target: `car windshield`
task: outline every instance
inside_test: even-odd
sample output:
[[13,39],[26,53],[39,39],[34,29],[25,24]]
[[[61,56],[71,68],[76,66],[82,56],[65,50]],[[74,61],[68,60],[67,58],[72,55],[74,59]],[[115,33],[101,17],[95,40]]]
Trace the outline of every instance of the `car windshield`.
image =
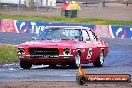
[[50,29],[46,29],[42,32],[36,36],[36,40],[75,40],[73,39],[81,40],[82,37],[81,36],[82,34],[81,29],[66,28],[48,28]]

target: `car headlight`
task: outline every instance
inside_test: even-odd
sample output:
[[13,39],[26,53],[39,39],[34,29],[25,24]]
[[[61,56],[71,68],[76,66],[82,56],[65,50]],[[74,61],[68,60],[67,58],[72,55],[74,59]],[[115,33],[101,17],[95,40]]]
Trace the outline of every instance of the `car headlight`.
[[65,48],[64,47],[63,52],[65,55],[69,55],[71,51],[69,48]]
[[17,53],[20,54],[25,54],[25,49],[23,48],[18,48]]

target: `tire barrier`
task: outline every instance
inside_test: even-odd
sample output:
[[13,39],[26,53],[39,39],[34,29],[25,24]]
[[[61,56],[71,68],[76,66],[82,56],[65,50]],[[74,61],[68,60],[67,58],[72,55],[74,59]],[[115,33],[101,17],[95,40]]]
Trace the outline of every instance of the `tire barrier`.
[[38,34],[39,32],[44,30],[46,26],[82,26],[87,27],[93,30],[97,35],[101,37],[114,38],[122,39],[125,38],[131,38],[132,40],[132,26],[121,26],[105,25],[100,25],[84,24],[75,24],[71,23],[55,22],[47,22],[33,21],[17,20],[5,19],[1,19],[0,22],[0,32],[7,32],[22,33],[33,33]]

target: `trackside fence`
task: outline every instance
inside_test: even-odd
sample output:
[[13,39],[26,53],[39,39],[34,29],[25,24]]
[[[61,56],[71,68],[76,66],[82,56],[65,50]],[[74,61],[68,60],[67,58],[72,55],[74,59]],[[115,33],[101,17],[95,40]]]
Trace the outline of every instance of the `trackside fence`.
[[37,34],[41,31],[45,29],[44,28],[47,26],[82,26],[87,27],[93,30],[97,35],[101,37],[114,38],[120,38],[118,39],[128,38],[132,39],[132,26],[122,26],[106,25],[100,25],[84,24],[75,24],[71,23],[55,22],[47,22],[33,21],[17,20],[5,19],[1,19],[0,22],[0,32],[7,32],[22,33],[33,33]]

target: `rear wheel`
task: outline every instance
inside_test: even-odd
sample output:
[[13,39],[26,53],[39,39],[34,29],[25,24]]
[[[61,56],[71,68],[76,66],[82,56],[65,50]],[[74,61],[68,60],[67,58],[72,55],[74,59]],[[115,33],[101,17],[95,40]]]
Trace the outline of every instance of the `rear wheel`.
[[70,67],[73,68],[79,68],[79,67],[81,63],[80,64],[81,60],[80,62],[81,58],[81,56],[79,52],[77,52],[75,56],[75,59],[70,63]]
[[20,61],[20,64],[21,68],[26,69],[30,69],[32,67],[32,63],[24,61]]
[[104,63],[104,55],[103,51],[101,51],[99,56],[97,60],[95,60],[97,61],[92,64],[96,67],[102,67]]

